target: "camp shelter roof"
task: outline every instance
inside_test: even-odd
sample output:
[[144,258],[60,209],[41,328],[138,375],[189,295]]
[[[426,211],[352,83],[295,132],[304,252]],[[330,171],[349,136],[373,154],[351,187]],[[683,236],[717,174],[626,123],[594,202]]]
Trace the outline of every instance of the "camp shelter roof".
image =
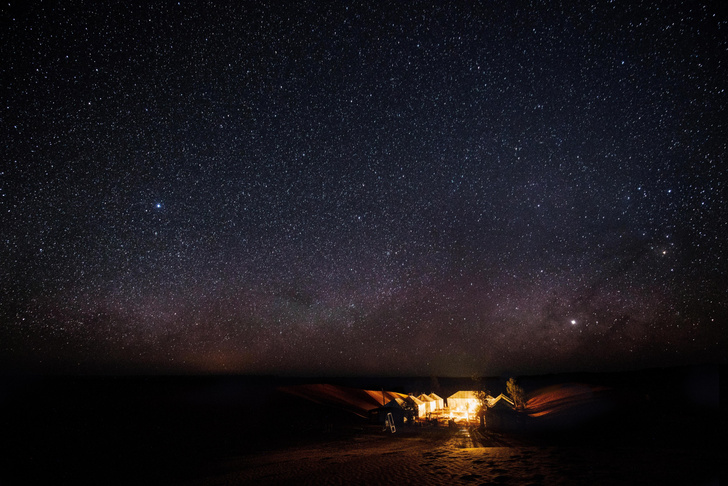
[[364,390],[370,397],[380,405],[396,398],[404,398],[406,395],[400,393],[387,391],[383,390]]
[[432,393],[428,396],[433,400],[443,400],[443,398],[438,396],[437,394],[433,393]]
[[424,404],[424,402],[418,398],[412,395],[408,395],[407,399],[412,401],[414,404],[418,406]]
[[403,408],[404,401],[400,398],[394,398],[388,402],[382,407],[380,408],[399,408],[399,409]]
[[512,400],[508,397],[501,393],[501,394],[494,398],[489,395],[486,399],[488,402],[488,406],[492,408],[497,405],[496,404],[500,403],[503,405],[507,404],[512,407],[516,406],[515,405]]
[[476,391],[459,391],[454,394],[448,397],[448,399],[473,399],[477,398]]
[[398,397],[395,397],[387,403],[384,407],[404,408],[406,404],[406,400],[402,398]]
[[514,402],[508,397],[501,393],[496,397],[488,396],[486,400],[487,400],[489,408],[493,408],[497,407],[504,406],[511,409],[515,408]]

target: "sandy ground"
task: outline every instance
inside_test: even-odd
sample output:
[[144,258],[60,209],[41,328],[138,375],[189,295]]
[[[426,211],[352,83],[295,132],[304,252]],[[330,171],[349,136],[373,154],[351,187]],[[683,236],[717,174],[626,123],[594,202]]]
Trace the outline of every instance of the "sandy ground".
[[491,442],[488,437],[475,438],[467,428],[453,430],[441,429],[391,435],[369,434],[346,439],[261,453],[233,456],[219,461],[204,477],[188,482],[188,486],[213,486],[251,484],[314,484],[318,485],[369,484],[418,484],[422,485],[461,484],[577,485],[672,484],[719,484],[716,454],[680,449],[632,448],[627,444],[622,448],[510,445],[494,447],[473,447]]
[[[714,370],[677,369],[672,371],[584,377],[616,390],[560,412],[543,414],[521,426],[498,432],[444,427],[402,427],[392,435],[352,413],[344,395],[333,393],[334,403],[328,403],[278,392],[278,387],[291,382],[262,377],[0,377],[0,486],[33,484],[184,485],[191,486],[264,484],[522,484],[545,485],[568,484],[661,484],[699,485],[718,484],[725,453],[725,417],[719,406],[718,372]],[[556,384],[559,391],[569,390],[560,376],[532,381],[535,391]],[[422,386],[408,378],[390,383],[406,390]],[[559,406],[583,395],[555,394]],[[471,383],[441,380],[455,391]],[[345,385],[367,386],[374,380],[367,379]],[[539,412],[561,408],[542,407]],[[352,396],[366,399],[359,391]]]

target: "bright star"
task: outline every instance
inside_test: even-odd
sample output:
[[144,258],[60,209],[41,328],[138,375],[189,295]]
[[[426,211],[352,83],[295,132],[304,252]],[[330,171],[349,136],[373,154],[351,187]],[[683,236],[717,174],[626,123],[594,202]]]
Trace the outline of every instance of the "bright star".
[[572,319],[571,321],[570,321],[572,325],[574,325],[578,322],[577,321]]

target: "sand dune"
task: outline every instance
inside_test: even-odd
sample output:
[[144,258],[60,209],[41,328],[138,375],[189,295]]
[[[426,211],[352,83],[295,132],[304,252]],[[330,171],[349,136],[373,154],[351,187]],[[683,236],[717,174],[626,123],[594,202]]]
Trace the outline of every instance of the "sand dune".
[[531,394],[526,404],[525,411],[530,417],[540,417],[565,413],[577,407],[587,407],[603,402],[609,398],[610,389],[605,387],[583,384],[569,383],[556,385],[540,389]]
[[366,419],[368,411],[383,405],[395,398],[404,398],[408,395],[387,391],[376,391],[326,384],[308,384],[294,386],[280,387],[279,391],[303,398],[319,404],[336,407],[353,413]]

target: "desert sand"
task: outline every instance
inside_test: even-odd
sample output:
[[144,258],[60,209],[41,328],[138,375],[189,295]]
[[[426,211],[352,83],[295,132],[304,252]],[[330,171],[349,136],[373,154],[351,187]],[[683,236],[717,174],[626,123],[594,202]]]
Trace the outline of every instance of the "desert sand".
[[350,484],[373,485],[396,484],[445,485],[461,484],[576,485],[672,484],[719,484],[719,479],[714,468],[717,459],[714,455],[698,453],[686,454],[686,450],[654,448],[649,449],[630,447],[627,440],[623,447],[581,447],[512,445],[496,447],[473,447],[472,431],[465,428],[450,429],[442,428],[395,434],[369,434],[348,439],[228,458],[219,462],[207,477],[189,481],[187,485],[215,486],[249,484],[304,484],[329,485]]
[[[370,422],[364,412],[403,391],[427,390],[431,379],[342,379],[337,386],[303,380],[252,377],[5,377],[0,383],[0,485],[55,484],[105,484],[112,485],[179,484],[194,486],[264,484],[429,484],[638,485],[655,484],[706,485],[719,484],[724,454],[723,436],[724,422],[719,403],[719,369],[711,367],[614,374],[528,378],[523,380],[530,397],[521,430],[476,429],[463,426],[402,426],[393,434]],[[440,379],[444,395],[471,386],[471,379]],[[486,385],[497,392],[501,382],[497,379]]]
[[[704,440],[716,436],[708,430],[716,408],[695,408],[684,394],[682,400],[666,400],[660,393],[669,389],[659,382],[652,383],[653,389],[646,390],[641,379],[635,387],[624,386],[624,377],[609,385],[562,382],[550,385],[539,380],[528,401],[522,422],[516,429],[500,431],[463,424],[454,426],[404,426],[391,433],[379,426],[330,418],[322,420],[306,435],[317,439],[303,444],[277,446],[275,441],[261,441],[268,450],[247,449],[243,452],[220,458],[202,475],[187,482],[188,486],[215,486],[246,484],[376,484],[451,485],[455,484],[580,485],[670,484],[693,485],[719,485],[720,451]],[[301,406],[310,402],[312,417],[323,417],[315,410],[345,410],[352,416],[363,416],[363,408],[370,408],[369,399],[382,395],[346,387],[306,385],[284,390],[302,400],[293,403],[280,396],[277,403],[288,403],[296,412],[289,421],[296,425],[304,415]],[[681,382],[673,376],[667,383],[675,385]],[[702,414],[701,410],[713,410],[712,414]]]

